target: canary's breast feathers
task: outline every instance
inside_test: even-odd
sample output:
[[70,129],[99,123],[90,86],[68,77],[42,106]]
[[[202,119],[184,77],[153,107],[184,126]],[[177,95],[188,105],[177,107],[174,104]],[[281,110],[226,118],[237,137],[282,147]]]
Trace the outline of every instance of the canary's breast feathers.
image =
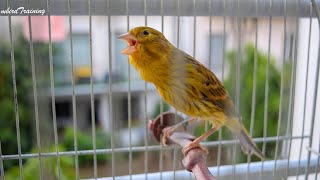
[[191,56],[176,48],[163,36],[163,34],[154,29],[147,27],[138,27],[131,30],[127,33],[119,37],[119,38],[127,41],[128,47],[121,52],[128,55],[129,55],[130,62],[138,71],[144,80],[154,83],[162,97],[170,104],[178,110],[192,116],[212,116],[213,114],[222,112],[229,116],[238,116],[233,104],[227,92],[220,81],[218,79],[212,72]]

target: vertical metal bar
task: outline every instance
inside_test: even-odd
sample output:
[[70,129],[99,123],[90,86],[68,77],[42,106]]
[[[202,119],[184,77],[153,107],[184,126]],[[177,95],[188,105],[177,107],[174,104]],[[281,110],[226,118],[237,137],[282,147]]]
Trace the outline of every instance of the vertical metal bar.
[[[163,145],[160,141],[160,145],[159,158],[159,166],[160,176],[160,180],[164,179],[163,178]],[[163,109],[163,101],[160,97],[160,115],[161,113],[162,114],[164,110]],[[160,120],[160,124],[163,125],[163,116],[161,115]],[[162,136],[161,137],[162,139]]]
[[218,139],[219,143],[218,145],[217,160],[217,168],[218,166],[217,171],[217,178],[219,178],[220,174],[221,159],[222,145],[222,130],[220,127],[218,134]]
[[315,0],[311,0],[311,3],[314,9],[317,16],[317,19],[320,26],[320,11],[318,6]]
[[[212,10],[211,6],[212,0],[208,0],[209,14],[209,50],[208,48],[209,52],[208,65],[209,70],[211,70],[212,53],[211,51],[212,47]],[[208,130],[209,124],[211,122],[206,122],[205,120],[204,124],[205,122],[205,132],[209,131]],[[208,141],[208,139],[205,139],[205,141]],[[207,162],[207,159],[206,160]]]
[[71,75],[72,93],[72,106],[73,118],[74,144],[75,157],[75,161],[76,171],[75,169],[76,175],[76,179],[78,180],[79,178],[79,171],[78,154],[77,135],[77,125],[76,106],[75,88],[74,71],[74,67],[73,48],[73,39],[72,24],[71,5],[71,0],[68,0],[68,4],[69,22],[69,27],[70,45],[70,56],[71,66],[71,70],[70,77]]
[[[223,50],[222,59],[222,68],[221,77],[222,82],[224,82],[225,70],[225,61],[226,45],[226,17],[224,14],[223,19],[223,37],[222,52]],[[226,0],[224,0],[223,3],[223,9],[225,12],[226,8]],[[221,127],[220,130],[218,131],[221,131]],[[219,142],[221,140],[220,138]]]
[[177,0],[177,47],[178,49],[180,45],[180,41],[179,43],[180,39],[180,0]]
[[[12,77],[13,91],[13,95],[15,110],[15,117],[16,127],[17,143],[17,147],[19,159],[19,167],[20,179],[23,180],[24,178],[23,171],[23,167],[21,155],[21,143],[20,132],[20,128],[19,107],[17,90],[16,77],[15,59],[14,54],[14,46],[13,42],[12,27],[11,17],[9,14],[8,19],[8,23],[10,42],[10,51],[11,61]],[[9,7],[9,0],[7,0],[7,7]]]
[[193,42],[193,57],[196,58],[195,55],[196,57],[196,21],[197,23],[196,18],[196,8],[195,10],[196,6],[196,0],[193,0],[193,11],[194,15],[193,30],[194,28],[193,37],[194,37]]
[[145,176],[147,180],[148,178],[148,161],[149,163],[148,158],[149,154],[148,147],[149,146],[148,143],[148,129],[147,129],[148,127],[146,123],[148,123],[147,108],[147,84],[145,81],[145,94],[144,98],[145,106],[144,114],[145,118],[145,124],[144,122],[145,128],[145,135],[144,139],[145,143],[145,157],[144,166]]
[[36,78],[35,69],[35,61],[33,45],[32,32],[32,28],[31,17],[29,14],[28,18],[29,34],[30,58],[31,58],[32,80],[33,87],[34,105],[34,109],[36,125],[36,129],[37,147],[38,151],[39,169],[39,178],[42,179],[43,179],[42,165],[41,150],[40,127],[39,124],[38,101],[38,96],[36,82],[37,82]]
[[[266,72],[265,89],[265,94],[264,113],[264,123],[263,134],[263,138],[265,138],[267,137],[267,133],[268,115],[268,104],[269,86],[269,68],[270,60],[271,42],[272,24],[272,13],[271,15],[273,4],[272,0],[270,0],[269,3],[269,9],[270,13],[269,20],[269,33],[268,38],[269,36],[268,43],[268,55],[266,68]],[[262,160],[261,170],[260,175],[260,180],[262,177],[264,166],[264,160]],[[265,154],[266,150],[266,143],[265,141],[263,142],[262,153]]]
[[[236,92],[235,103],[238,110],[240,112],[240,104],[241,98],[240,100],[241,86],[241,67],[242,51],[241,47],[242,35],[242,26],[241,28],[242,22],[242,17],[237,17],[238,41],[238,54],[236,62]],[[235,167],[236,161],[236,150],[237,145],[235,144],[233,144],[232,155],[232,171],[233,179],[235,179],[235,175],[236,171]],[[237,11],[239,11],[240,7],[240,0],[238,0],[237,7],[238,8]]]
[[[196,29],[197,31],[196,26],[197,21],[196,14],[196,0],[193,0],[193,21],[194,19],[193,24],[193,35],[194,39],[193,40],[193,57],[196,58],[196,39],[197,41],[196,37],[197,33]],[[193,178],[192,177],[192,173],[189,173],[189,179]]]
[[[239,53],[237,57],[236,64],[236,95],[235,100],[236,106],[240,113],[240,99],[241,77],[241,59],[242,59],[241,55],[242,55],[241,51],[242,29],[241,25],[242,23],[242,19],[241,17],[237,17],[238,41],[238,53]],[[240,0],[238,0],[238,7],[237,5],[238,11],[240,8]]]
[[0,170],[1,180],[5,180],[4,179],[5,174],[4,176],[4,170],[3,163],[2,154],[1,141],[0,142]]
[[[193,34],[193,39],[194,37],[193,42],[193,57],[196,58],[196,29],[197,31],[196,26],[197,21],[196,16],[196,0],[193,0],[193,31],[194,29]],[[189,179],[191,179],[191,177],[192,177],[190,173],[189,174]]]
[[[144,111],[145,121],[144,125],[145,131],[144,137],[145,147],[144,171],[145,171],[145,179],[148,179],[148,146],[148,123],[147,106],[147,82],[145,82],[144,85],[144,102],[145,106]],[[147,26],[147,0],[144,0],[144,10],[145,22],[145,26]]]
[[[130,180],[132,179],[132,128],[132,117],[131,110],[132,112],[131,99],[131,72],[130,67],[129,58],[127,58],[127,62],[128,64],[127,68],[128,74],[128,91],[127,95],[128,99],[128,120],[129,138],[129,172]],[[126,9],[127,27],[127,31],[131,30],[130,29],[130,25],[129,10],[129,2],[130,1],[126,0]]]
[[[257,50],[258,46],[258,18],[256,18],[255,35],[255,41],[254,58],[253,77],[253,81],[252,100],[251,109],[250,128],[250,134],[251,138],[253,134],[254,122],[255,116],[256,98],[256,93],[257,87],[256,89],[257,83],[257,78],[258,54]],[[250,165],[252,156],[250,153],[247,157],[247,165],[248,163],[246,175],[246,180],[248,180],[248,176],[250,171]],[[260,0],[256,0],[255,5],[256,14],[258,11],[258,1]]]
[[92,133],[92,137],[93,155],[94,175],[94,179],[98,179],[97,164],[96,143],[96,132],[95,113],[94,97],[93,86],[93,63],[92,44],[92,19],[91,4],[91,0],[88,0],[88,4],[89,22],[89,41],[90,67],[90,94],[91,112],[91,119]]
[[[297,0],[296,10],[297,14],[296,21],[296,34],[297,34],[295,39],[294,62],[292,69],[290,86],[291,86],[289,98],[289,110],[288,114],[289,114],[287,122],[288,122],[286,133],[290,137],[289,140],[289,149],[287,165],[286,172],[286,177],[288,177],[289,173],[290,158],[291,150],[290,152],[292,141],[292,137],[293,117],[293,113],[295,102],[295,97],[294,99],[295,92],[296,74],[297,68],[296,70],[297,60],[297,54],[299,34],[299,15],[298,15],[300,4],[300,0]],[[289,132],[290,130],[290,134]]]
[[[226,17],[224,14],[223,19],[223,44],[222,49],[223,47],[222,62],[222,82],[224,82],[224,77],[225,59],[225,54],[226,48],[225,50],[226,44]],[[218,144],[217,161],[217,178],[219,178],[220,174],[221,159],[222,139],[222,128],[220,128],[218,132],[218,138],[219,144]],[[223,9],[225,12],[226,8],[226,0],[224,0],[223,3]]]
[[[180,0],[177,0],[177,48],[179,48],[180,44],[180,16]],[[173,152],[173,159],[172,164],[173,162],[173,179],[176,179],[176,174],[177,166],[176,168],[177,160],[177,149],[178,148],[174,147]],[[176,118],[177,116],[177,110],[175,110],[175,116]],[[177,123],[177,119],[175,118],[175,123]]]
[[54,74],[53,59],[52,46],[51,27],[51,21],[50,0],[47,0],[47,6],[48,20],[48,24],[49,42],[49,54],[50,72],[50,80],[51,86],[50,84],[51,92],[51,103],[53,122],[54,138],[56,154],[57,162],[58,180],[62,179],[61,178],[60,156],[59,152],[58,139],[57,127],[56,112],[55,97],[55,93]]
[[[318,156],[316,167],[316,172],[319,172],[320,156]],[[320,173],[315,173],[315,179],[317,180],[318,178],[318,174]],[[318,148],[318,152],[320,152],[320,144],[319,142]],[[319,135],[318,139],[320,139],[320,132]],[[0,148],[1,150],[1,146]]]
[[[304,99],[303,107],[304,107],[303,111],[303,115],[302,128],[301,137],[303,137],[305,132],[304,133],[305,127],[305,122],[306,116],[305,118],[306,106],[307,96],[308,88],[309,68],[310,52],[311,40],[312,18],[312,6],[310,2],[310,10],[309,27],[309,31],[308,46],[306,68],[305,88]],[[300,148],[299,152],[299,156],[298,167],[296,171],[296,179],[298,180],[298,177],[300,169],[301,158],[302,154],[302,150],[304,138],[301,138]]]
[[[208,0],[209,14],[210,14],[209,17],[209,49],[208,68],[211,70],[212,53],[211,51],[212,47],[212,11],[211,6],[212,0]],[[209,130],[208,129],[209,122],[205,122],[205,132]],[[207,141],[207,140],[208,139],[204,140]]]
[[[177,165],[177,151],[178,153],[177,148],[178,147],[174,147],[173,152],[173,159],[172,164],[173,162],[173,179],[176,179],[176,175]],[[175,110],[175,117],[177,117],[177,110]],[[177,121],[175,118],[175,122],[177,122]]]
[[[163,145],[161,141],[160,140],[160,144],[159,159],[159,164],[160,180],[164,179],[163,178],[163,173],[162,175],[163,169]],[[163,0],[161,0],[160,3],[161,19],[161,32],[164,33],[164,15],[163,4]],[[161,97],[160,98],[160,114],[162,114],[164,110],[163,109],[163,101]],[[160,119],[160,124],[163,125],[163,116],[161,116]]]
[[[316,109],[317,105],[318,89],[319,77],[320,59],[320,52],[319,48],[320,44],[320,38],[319,36],[318,54],[318,61],[315,74],[316,76],[315,81],[315,85],[313,103],[312,115],[311,120],[312,118],[310,129],[311,127],[309,138],[309,143],[308,147],[312,147],[313,141],[314,128]],[[320,15],[318,6],[315,1],[316,0],[311,0],[312,4],[317,16],[318,22],[318,26],[320,30]],[[305,173],[305,179],[307,180],[309,175],[310,161],[311,155],[311,151],[308,151],[308,158],[307,165]]]
[[113,111],[113,107],[112,109],[113,102],[112,97],[113,99],[112,90],[112,56],[111,37],[112,39],[111,30],[111,20],[110,9],[111,11],[110,4],[110,0],[107,1],[108,7],[107,6],[108,14],[108,50],[109,66],[109,70],[108,74],[109,78],[109,118],[111,129],[111,138],[110,142],[111,146],[111,151],[112,158],[111,156],[112,172],[112,176],[113,180],[115,179],[115,154],[114,147],[115,149],[114,134],[114,126]]
[[286,50],[287,42],[286,44],[287,30],[287,25],[286,27],[287,21],[287,10],[286,8],[287,4],[287,0],[285,0],[284,3],[284,33],[283,42],[284,40],[283,50],[282,67],[281,71],[280,90],[280,94],[279,109],[278,120],[277,131],[277,135],[275,151],[274,161],[273,176],[275,176],[275,171],[276,171],[278,155],[279,143],[280,132],[281,128],[282,116],[282,109],[283,103],[282,105],[283,99],[283,92],[284,80],[284,76],[285,58]]
[[[209,14],[209,54],[208,58],[209,56],[208,65],[208,66],[211,71],[212,57],[212,51],[211,53],[212,45],[212,18],[213,20],[212,15],[212,7],[211,9],[212,0],[209,0],[208,2],[209,12],[210,16]],[[205,126],[205,131],[209,130],[208,129],[208,123],[206,123]]]
[[[164,179],[163,178],[163,172],[162,174],[163,170],[163,145],[160,141],[160,145],[159,158],[159,164],[160,180]],[[164,110],[163,109],[163,101],[164,100],[160,99],[160,114],[162,114]],[[163,125],[163,116],[161,116],[160,119],[160,124]]]

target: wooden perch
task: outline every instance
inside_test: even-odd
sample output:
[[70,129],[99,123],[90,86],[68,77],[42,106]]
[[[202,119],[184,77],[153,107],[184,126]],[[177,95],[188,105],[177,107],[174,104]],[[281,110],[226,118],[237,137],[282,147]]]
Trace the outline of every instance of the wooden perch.
[[[199,148],[194,148],[187,153],[182,161],[183,166],[189,171],[193,173],[197,180],[215,180],[215,178],[210,172],[205,163],[206,161],[206,156],[204,151]],[[163,132],[169,129],[167,127],[174,125],[175,120],[182,120],[184,119],[180,116],[170,112],[164,112],[158,116],[152,121],[150,120],[148,127],[157,141],[160,143]],[[195,139],[195,137],[183,131],[174,131],[168,139],[168,144],[177,144],[184,148]]]

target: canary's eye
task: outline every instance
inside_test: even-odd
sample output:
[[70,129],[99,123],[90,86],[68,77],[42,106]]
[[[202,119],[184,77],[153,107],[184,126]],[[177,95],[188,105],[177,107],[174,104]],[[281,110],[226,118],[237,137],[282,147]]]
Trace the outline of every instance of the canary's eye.
[[143,33],[145,35],[149,35],[149,32],[146,30],[144,30]]

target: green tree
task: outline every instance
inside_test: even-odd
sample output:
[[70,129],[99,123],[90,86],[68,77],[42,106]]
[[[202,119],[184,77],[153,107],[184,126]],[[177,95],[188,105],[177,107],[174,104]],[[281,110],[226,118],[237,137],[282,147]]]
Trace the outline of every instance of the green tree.
[[[22,36],[18,36],[13,45],[14,49],[15,70],[19,120],[21,149],[22,153],[30,152],[31,148],[35,146],[33,140],[35,136],[34,131],[35,126],[34,121],[34,114],[32,88],[32,83],[31,66],[29,42],[25,40]],[[14,90],[13,86],[11,56],[11,47],[9,41],[0,41],[0,107],[1,111],[0,116],[0,140],[2,147],[2,154],[18,154],[17,141],[16,121],[15,108],[13,94]],[[46,131],[40,135],[45,139],[44,136],[52,137],[52,133],[47,133],[48,123],[52,122],[50,116],[48,119],[49,109],[48,102],[46,94],[49,77],[49,47],[47,43],[33,43],[34,46],[35,66],[37,80],[39,116],[40,122],[40,126],[47,126],[47,128],[41,127],[41,131]],[[18,163],[18,161],[5,161],[4,166],[6,170],[13,165]],[[53,46],[53,54],[58,53],[59,49]],[[46,144],[46,141],[41,142]]]
[[[93,146],[92,137],[91,133],[86,132],[79,130],[78,129],[76,138],[77,140],[78,150],[88,150],[92,149]],[[74,132],[73,127],[66,127],[64,130],[63,138],[61,140],[61,144],[65,147],[67,151],[73,151],[74,149]],[[98,128],[96,132],[96,148],[99,149],[110,148],[110,135],[106,133],[101,129]],[[93,156],[91,155],[88,155],[84,156],[80,156],[78,157],[80,166],[84,166],[87,165],[91,165],[93,161]],[[111,154],[98,154],[97,157],[97,162],[100,163],[104,163],[110,160],[111,160]]]
[[[0,116],[0,139],[2,147],[2,154],[17,154],[17,146],[16,125],[15,108],[13,94],[13,84],[12,77],[11,62],[10,47],[8,42],[0,42],[0,107],[1,111]],[[21,144],[21,148],[22,152],[29,152],[32,146],[29,140],[30,140],[31,133],[32,131],[30,119],[32,111],[31,105],[29,99],[28,92],[30,92],[31,84],[31,74],[29,57],[28,45],[26,41],[21,37],[15,43],[15,49],[14,53],[15,59],[15,67],[17,91],[17,95],[19,106],[18,112],[19,118]],[[16,161],[8,161],[4,163],[5,168],[12,166]]]
[[[59,175],[59,174],[56,157],[44,157],[46,158],[42,158],[42,173],[44,178],[47,179],[58,179]],[[60,156],[60,176],[61,180],[64,180],[75,179],[74,161],[74,157],[70,157]],[[31,158],[27,159],[23,166],[23,175],[25,180],[28,180],[39,179],[39,173],[40,175],[39,166],[39,162],[38,158]],[[20,175],[19,166],[16,166],[5,172],[5,179],[11,180],[15,180],[20,178]],[[59,148],[60,151],[65,151],[65,147],[64,149],[62,145]],[[51,147],[51,152],[55,152],[55,147]],[[31,152],[36,153],[38,153],[37,152],[36,148]]]

